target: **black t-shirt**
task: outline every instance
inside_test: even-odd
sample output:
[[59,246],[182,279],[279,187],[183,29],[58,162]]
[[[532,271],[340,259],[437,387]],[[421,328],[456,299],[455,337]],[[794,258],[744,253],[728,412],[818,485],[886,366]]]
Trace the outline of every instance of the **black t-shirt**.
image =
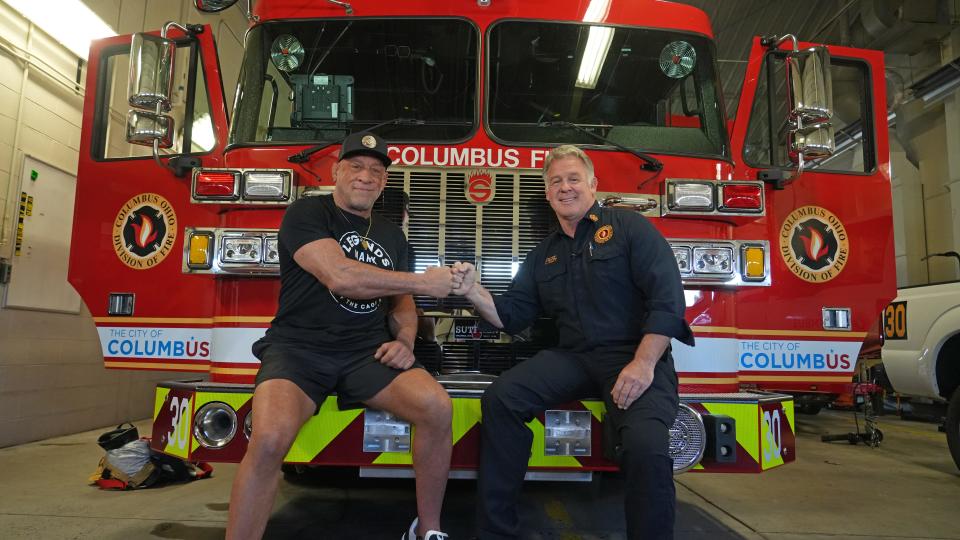
[[267,339],[308,343],[312,345],[333,347],[339,350],[356,350],[376,347],[392,339],[387,320],[391,306],[390,299],[385,297],[366,300],[355,300],[332,293],[325,285],[295,262],[293,254],[303,246],[319,239],[331,238],[338,242],[347,257],[388,270],[408,270],[408,244],[401,229],[384,217],[374,213],[371,221],[336,207],[332,195],[303,198],[290,205],[284,215],[279,232],[279,255],[281,275],[281,285],[278,311],[267,333]]

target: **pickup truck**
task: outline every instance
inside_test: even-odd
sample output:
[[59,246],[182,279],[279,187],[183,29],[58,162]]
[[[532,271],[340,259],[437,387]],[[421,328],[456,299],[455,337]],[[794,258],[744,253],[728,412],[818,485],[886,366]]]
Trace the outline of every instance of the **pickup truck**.
[[[881,352],[884,369],[894,390],[906,396],[919,396],[948,402],[945,427],[949,449],[955,463],[960,467],[960,281],[900,288],[895,300],[885,308],[882,316],[883,344]],[[955,256],[960,262],[960,253],[948,252],[929,256]]]

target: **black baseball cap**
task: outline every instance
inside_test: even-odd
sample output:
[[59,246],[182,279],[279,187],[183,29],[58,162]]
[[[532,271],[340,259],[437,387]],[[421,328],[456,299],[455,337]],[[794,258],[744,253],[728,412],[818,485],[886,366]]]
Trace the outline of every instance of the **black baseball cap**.
[[354,155],[368,155],[379,159],[384,165],[384,167],[389,167],[392,161],[387,152],[387,143],[380,137],[372,133],[363,131],[349,134],[342,142],[338,161],[345,159]]

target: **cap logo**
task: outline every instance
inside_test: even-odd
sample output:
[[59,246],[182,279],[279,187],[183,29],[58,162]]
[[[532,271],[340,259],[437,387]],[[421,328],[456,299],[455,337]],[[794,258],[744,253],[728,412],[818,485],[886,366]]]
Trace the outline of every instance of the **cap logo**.
[[548,265],[553,264],[557,262],[558,258],[556,255],[551,255],[545,259],[545,264]]
[[361,138],[361,144],[366,147],[372,149],[376,147],[376,139],[371,135],[367,135]]

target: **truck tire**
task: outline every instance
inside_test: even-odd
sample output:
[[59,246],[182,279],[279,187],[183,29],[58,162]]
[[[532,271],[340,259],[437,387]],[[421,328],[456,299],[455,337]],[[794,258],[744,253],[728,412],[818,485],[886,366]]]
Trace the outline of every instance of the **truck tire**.
[[960,386],[954,391],[947,410],[945,429],[947,436],[948,445],[953,459],[957,467],[960,468]]

